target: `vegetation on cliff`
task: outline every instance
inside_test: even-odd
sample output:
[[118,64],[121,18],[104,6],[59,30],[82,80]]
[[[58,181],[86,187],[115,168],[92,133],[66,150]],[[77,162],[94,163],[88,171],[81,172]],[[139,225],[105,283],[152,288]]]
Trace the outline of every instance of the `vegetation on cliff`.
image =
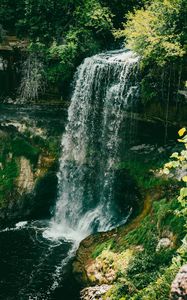
[[21,38],[26,38],[30,40],[28,50],[35,53],[45,64],[45,75],[47,82],[54,86],[53,89],[59,89],[61,93],[65,93],[66,87],[71,79],[77,65],[87,56],[91,55],[109,47],[114,40],[112,32],[114,28],[120,27],[125,15],[128,11],[141,4],[141,1],[136,0],[123,3],[120,1],[111,2],[107,0],[86,0],[66,1],[62,0],[58,1],[51,0],[45,1],[21,0],[14,2],[7,0],[2,0],[0,8],[0,21],[4,29],[10,35],[14,34]]
[[[8,60],[5,54],[6,63],[2,62],[2,68],[20,68],[23,80],[18,91],[25,100],[40,99],[41,95],[52,90],[62,97],[69,95],[70,82],[77,67],[85,57],[109,49],[114,49],[123,45],[140,55],[140,91],[142,103],[163,103],[166,128],[168,124],[169,107],[172,101],[175,105],[174,109],[177,115],[179,101],[185,102],[179,91],[186,88],[186,57],[187,51],[186,18],[187,5],[186,0],[130,0],[126,1],[114,0],[37,0],[1,0],[0,13],[0,42],[6,45],[6,35],[15,35],[21,39],[29,40],[21,54],[24,61],[23,68],[12,60],[12,53]],[[110,287],[102,299],[121,300],[168,300],[171,284],[180,267],[187,262],[186,236],[187,200],[187,141],[186,128],[179,130],[179,142],[186,147],[172,154],[171,161],[167,162],[162,170],[165,159],[160,160],[149,155],[149,160],[141,159],[134,160],[129,157],[122,162],[115,165],[116,170],[124,169],[134,181],[139,193],[144,200],[132,214],[128,224],[108,232],[89,237],[81,243],[74,265],[75,272],[85,285],[101,285],[106,284]],[[59,148],[59,136],[44,136],[40,129],[25,126],[24,122],[20,124],[5,124],[0,127],[0,220],[12,219],[19,220],[25,215],[28,219],[39,214],[40,209],[49,210],[52,197],[47,188],[49,171],[53,172],[52,176],[56,178],[56,168]],[[40,193],[42,185],[45,189],[45,193],[35,197],[34,192]],[[53,187],[58,183],[55,178]],[[46,198],[50,197],[48,205]]]
[[180,0],[175,1],[169,0],[167,1],[158,0],[154,1],[147,1],[144,7],[128,14],[127,21],[124,25],[124,29],[115,32],[116,37],[124,37],[126,46],[133,50],[141,56],[141,65],[143,77],[141,83],[142,99],[143,103],[151,100],[158,101],[160,98],[162,102],[178,101],[177,89],[185,85],[186,75],[184,64],[186,60],[187,48],[186,21],[186,13],[187,9],[186,5],[186,1]]
[[[54,182],[56,177],[55,173],[57,164],[56,161],[58,157],[58,148],[59,141],[58,136],[48,136],[48,140],[46,139],[45,132],[40,128],[34,126],[25,122],[16,122],[10,123],[8,122],[0,127],[0,179],[1,183],[0,192],[0,219],[2,222],[6,222],[14,220],[18,220],[26,215],[29,217],[33,216],[33,212],[39,215],[43,211],[49,210],[48,203],[54,198],[55,188]],[[51,183],[53,191],[49,191],[48,187],[42,188],[43,183],[47,184]],[[42,200],[40,198],[39,194],[40,192],[46,205],[42,209]],[[45,189],[50,196],[45,195]],[[38,212],[35,211],[37,206]],[[39,200],[41,203],[37,203]]]
[[[178,101],[177,89],[184,86],[186,78],[183,64],[186,57],[186,0],[171,1],[160,0],[152,1],[141,0],[127,1],[121,1],[95,0],[57,1],[51,0],[45,1],[19,0],[14,3],[9,0],[3,0],[0,7],[1,35],[3,38],[5,30],[10,35],[14,34],[21,38],[29,39],[28,51],[34,54],[42,63],[44,67],[44,71],[42,75],[48,87],[48,92],[51,90],[56,91],[65,97],[69,91],[68,87],[77,66],[85,57],[92,55],[106,49],[114,48],[125,40],[125,46],[133,50],[142,57],[142,79],[141,83],[142,101],[146,102],[151,100],[167,102],[170,99]],[[117,44],[113,36],[122,38]],[[40,94],[45,90],[39,90]]]
[[[142,212],[132,221],[127,225],[117,229],[109,233],[90,238],[84,241],[80,247],[74,266],[75,274],[80,274],[80,263],[82,260],[82,280],[87,286],[92,285],[102,285],[107,284],[109,288],[102,299],[123,300],[127,299],[164,300],[169,299],[171,284],[181,266],[187,262],[186,235],[186,149],[181,149],[170,156],[172,161],[165,163],[163,169],[155,165],[146,164],[148,169],[142,167],[142,173],[140,168],[131,168],[131,173],[138,182],[138,184],[145,196],[144,206]],[[178,140],[186,145],[186,135]],[[186,128],[179,131],[180,136],[184,135]],[[148,183],[146,174],[150,174]],[[155,180],[150,179],[152,178],[156,176]]]

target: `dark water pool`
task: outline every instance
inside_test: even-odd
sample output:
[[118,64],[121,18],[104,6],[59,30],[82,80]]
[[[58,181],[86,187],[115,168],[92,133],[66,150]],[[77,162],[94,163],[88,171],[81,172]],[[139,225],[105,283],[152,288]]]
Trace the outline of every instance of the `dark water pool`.
[[73,245],[70,241],[65,241],[61,240],[55,241],[49,240],[43,237],[43,233],[46,228],[47,222],[36,221],[31,223],[18,223],[15,227],[4,230],[0,232],[0,299],[5,300],[53,300],[72,300],[79,299],[78,294],[79,296],[78,288],[71,274],[71,265],[72,259],[75,249]]
[[[73,245],[70,241],[60,240],[56,241],[47,239],[43,237],[43,232],[47,229],[48,221],[35,221],[28,223],[20,223],[16,226],[12,226],[4,230],[0,230],[0,300],[74,300],[78,299],[78,288],[71,274],[71,263],[75,249]],[[64,130],[67,114],[67,109],[61,106],[13,105],[8,105],[0,104],[0,125],[12,122],[19,122],[34,123],[39,127],[46,129],[49,136],[61,136]]]

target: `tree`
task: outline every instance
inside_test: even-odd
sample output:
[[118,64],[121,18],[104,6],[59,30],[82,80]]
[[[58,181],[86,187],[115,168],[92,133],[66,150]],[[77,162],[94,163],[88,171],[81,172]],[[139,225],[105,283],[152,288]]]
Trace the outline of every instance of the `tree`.
[[178,58],[182,57],[186,54],[185,35],[185,15],[184,11],[186,6],[184,0],[156,0],[151,2],[151,4],[146,4],[145,8],[138,9],[133,13],[128,13],[128,20],[126,24],[124,24],[124,29],[116,33],[116,37],[125,37],[126,46],[138,53],[142,58],[145,65],[151,62],[156,62],[156,64],[161,66]]

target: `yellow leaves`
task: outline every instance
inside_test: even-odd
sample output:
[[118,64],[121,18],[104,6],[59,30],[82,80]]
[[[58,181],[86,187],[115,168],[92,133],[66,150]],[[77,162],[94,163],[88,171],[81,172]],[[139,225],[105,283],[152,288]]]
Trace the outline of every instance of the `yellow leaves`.
[[172,158],[177,158],[177,160],[179,155],[178,152],[175,152],[169,157]]
[[178,30],[176,33],[176,23],[174,15],[181,13],[180,10],[181,0],[164,0],[160,1],[150,1],[151,3],[140,9],[136,9],[133,13],[129,13],[127,17],[127,22],[124,26],[124,29],[120,30],[120,32],[115,33],[115,37],[125,36],[126,46],[134,51],[143,58],[144,65],[151,60],[155,61],[158,65],[162,66],[169,61],[174,58],[182,57],[186,54],[185,48],[182,44],[179,39],[179,35]]
[[180,192],[180,196],[178,198],[179,201],[182,202],[184,198],[185,199],[187,196],[187,188],[185,187],[183,188],[181,188]]
[[185,157],[181,155],[181,156],[178,157],[179,161],[185,161]]
[[184,176],[182,179],[183,181],[187,183],[187,176]]
[[164,167],[169,169],[173,167],[172,162],[168,162],[170,163],[166,163]]
[[[164,165],[164,169],[168,169],[175,168],[179,167],[180,163],[179,161],[171,161],[169,162]],[[181,160],[183,160],[182,158]]]
[[178,131],[179,136],[182,137],[186,131],[186,127],[185,129],[184,127]]
[[170,171],[169,169],[165,167],[163,170],[163,174],[168,175],[169,175]]
[[178,139],[179,142],[184,143],[186,148],[187,148],[187,144],[186,146],[187,142],[187,134],[186,133],[187,131],[185,127],[184,127],[178,131],[179,136],[183,138],[182,139]]
[[[183,173],[186,169],[187,171],[187,150],[183,150],[179,153],[180,152],[175,152],[170,156],[171,160],[167,163],[164,165],[164,169],[162,170],[163,174],[168,175],[173,172],[174,173],[175,171],[180,169]],[[187,132],[186,128],[183,128],[178,131],[179,136],[182,137],[182,138],[177,141],[184,143],[185,148],[187,145]],[[187,183],[187,175],[186,175],[181,178],[181,180],[186,183]],[[182,199],[181,197],[180,195],[180,199]]]

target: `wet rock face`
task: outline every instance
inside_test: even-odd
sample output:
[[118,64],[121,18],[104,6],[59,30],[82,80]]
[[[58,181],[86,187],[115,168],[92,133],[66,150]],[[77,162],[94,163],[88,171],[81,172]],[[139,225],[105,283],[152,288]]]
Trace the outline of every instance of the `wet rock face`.
[[170,300],[187,300],[187,264],[182,267],[181,268],[175,278],[173,282],[171,287]]
[[20,172],[19,176],[17,180],[17,184],[20,194],[22,194],[25,192],[31,192],[34,187],[34,174],[33,174],[31,166],[29,160],[23,157],[21,157],[20,160]]
[[82,290],[81,293],[81,299],[84,300],[98,300],[103,299],[102,296],[103,296],[110,290],[112,286],[110,285],[104,284],[102,285],[98,285],[93,287],[89,287]]
[[141,205],[141,197],[137,187],[137,185],[133,178],[129,173],[129,171],[124,168],[120,169],[115,170],[114,183],[115,188],[114,191],[115,206],[119,207],[118,208],[118,214],[120,214],[125,218],[127,214],[127,211],[131,210],[131,217],[136,215]]
[[57,195],[57,165],[50,165],[46,166],[46,171],[42,171],[42,175],[37,177],[35,173],[32,172],[31,166],[28,160],[22,157],[20,162],[19,160],[20,168],[19,176],[15,180],[14,190],[11,192],[10,197],[7,197],[2,206],[0,202],[0,223],[5,224],[22,220],[29,219],[45,218],[50,216],[51,212],[51,208],[54,204]]
[[[45,218],[50,216],[52,207],[56,199],[57,187],[57,180],[58,158],[56,152],[56,148],[51,148],[51,137],[46,130],[46,136],[43,135],[44,130],[39,127],[35,123],[30,125],[29,121],[23,120],[22,122],[8,121],[0,122],[0,183],[1,187],[0,192],[0,225],[6,225],[13,222],[19,222],[20,220],[40,218]],[[54,143],[55,137],[52,141]]]

